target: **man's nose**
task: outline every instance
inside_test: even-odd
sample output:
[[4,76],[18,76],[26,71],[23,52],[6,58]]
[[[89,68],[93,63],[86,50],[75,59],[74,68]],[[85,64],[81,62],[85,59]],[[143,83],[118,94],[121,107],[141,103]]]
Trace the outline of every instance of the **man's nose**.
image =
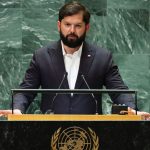
[[75,31],[75,26],[73,25],[72,24],[70,29],[71,33],[74,33]]

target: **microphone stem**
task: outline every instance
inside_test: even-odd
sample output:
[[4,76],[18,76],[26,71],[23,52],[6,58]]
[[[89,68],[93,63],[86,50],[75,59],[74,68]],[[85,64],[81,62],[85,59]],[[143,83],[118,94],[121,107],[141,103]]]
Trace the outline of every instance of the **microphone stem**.
[[[58,88],[59,89],[60,89],[65,79],[68,74],[69,73],[65,72],[62,79],[60,84]],[[51,109],[53,112],[53,105],[56,98],[58,94],[59,93],[56,93],[52,100],[51,105]]]
[[[96,113],[94,114],[98,115],[98,106],[97,101],[93,93],[91,93],[92,96],[95,102],[96,110],[95,109]],[[85,83],[88,88],[89,90],[90,88],[86,80],[85,79],[84,75],[81,75],[81,76]]]

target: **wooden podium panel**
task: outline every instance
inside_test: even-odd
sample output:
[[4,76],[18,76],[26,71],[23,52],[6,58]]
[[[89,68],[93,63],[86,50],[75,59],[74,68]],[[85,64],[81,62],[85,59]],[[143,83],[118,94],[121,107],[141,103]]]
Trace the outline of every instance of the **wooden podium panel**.
[[143,120],[142,117],[143,116],[135,115],[58,115],[48,114],[50,115],[46,114],[43,115],[39,114],[29,114],[17,115],[9,114],[7,119],[9,120],[7,121],[138,121]]

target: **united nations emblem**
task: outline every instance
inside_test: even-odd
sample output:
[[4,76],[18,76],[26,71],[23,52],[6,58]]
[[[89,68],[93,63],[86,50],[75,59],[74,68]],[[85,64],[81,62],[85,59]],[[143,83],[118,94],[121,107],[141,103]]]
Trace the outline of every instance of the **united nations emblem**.
[[63,130],[61,129],[63,128],[59,128],[53,135],[51,139],[51,146],[52,150],[98,150],[99,146],[99,139],[95,132],[90,128],[87,129],[87,131],[82,128],[75,126],[67,128]]

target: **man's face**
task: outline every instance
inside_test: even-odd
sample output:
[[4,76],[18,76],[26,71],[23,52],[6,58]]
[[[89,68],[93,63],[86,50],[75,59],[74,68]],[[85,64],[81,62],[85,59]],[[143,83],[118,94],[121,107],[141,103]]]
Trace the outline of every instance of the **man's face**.
[[59,20],[58,23],[58,29],[60,33],[60,37],[61,39],[65,45],[72,48],[76,48],[76,47],[80,46],[85,39],[86,33],[89,28],[89,25],[85,25],[85,22],[83,22],[83,15],[81,11],[80,13],[70,16],[64,17],[61,22]]

